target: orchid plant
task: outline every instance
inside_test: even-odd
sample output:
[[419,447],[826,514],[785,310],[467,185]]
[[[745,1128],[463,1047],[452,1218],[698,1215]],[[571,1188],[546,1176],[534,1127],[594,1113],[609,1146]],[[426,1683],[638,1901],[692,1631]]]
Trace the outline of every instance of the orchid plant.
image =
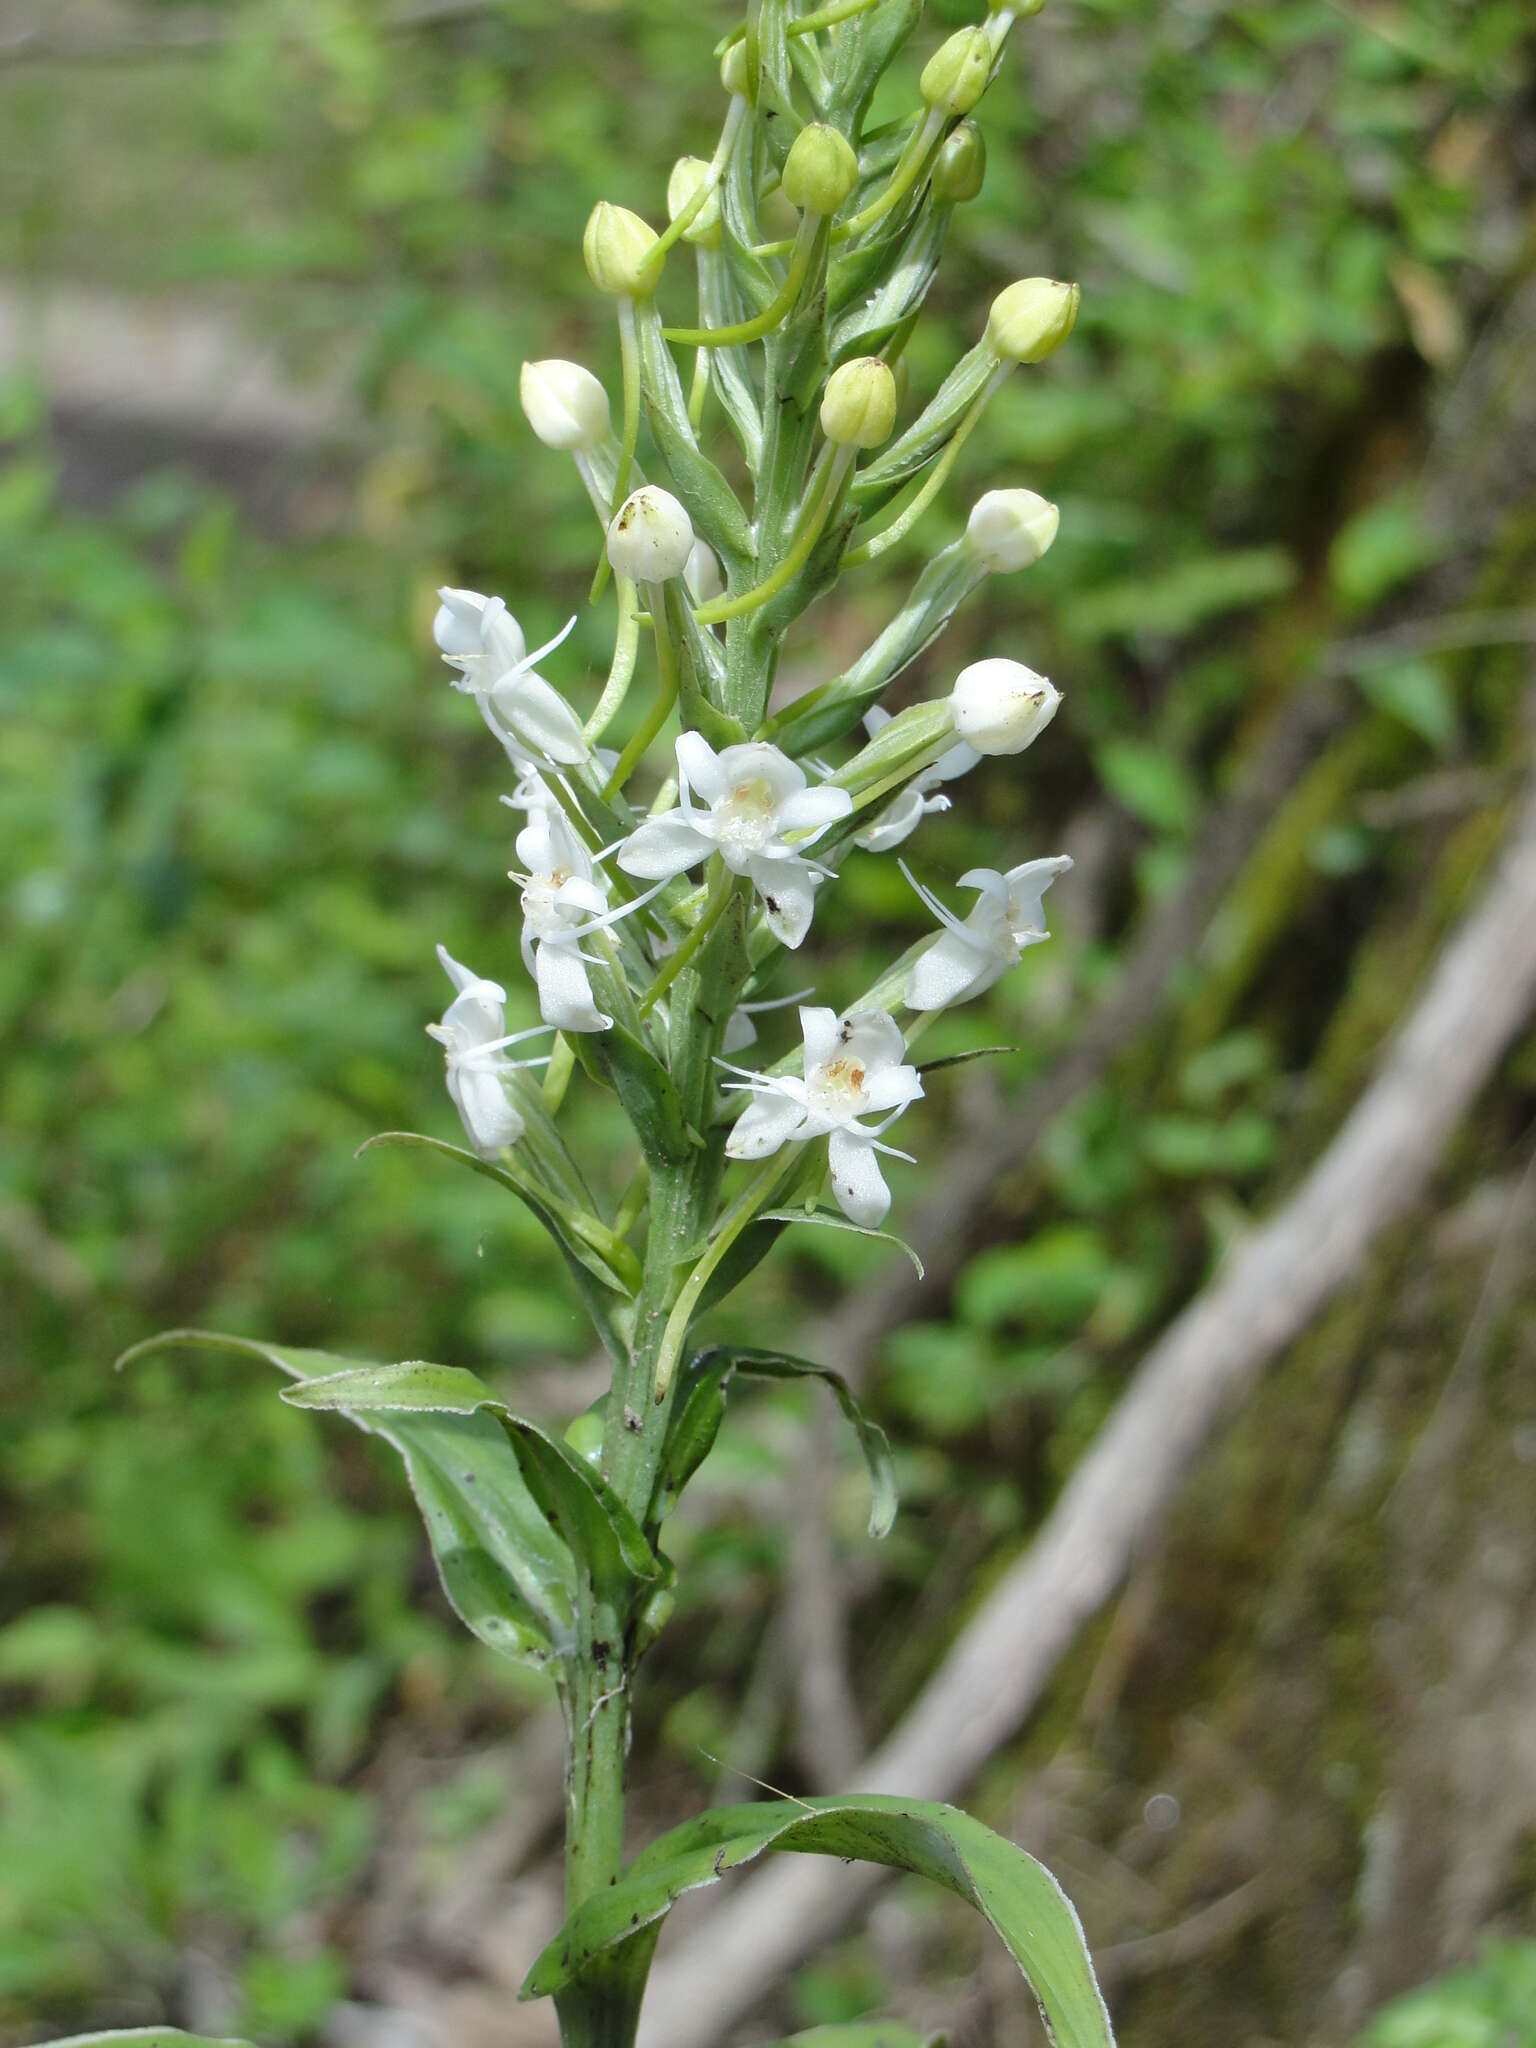
[[[872,126],[874,91],[921,21],[922,0],[755,0],[719,50],[727,106],[714,154],[675,166],[663,232],[626,207],[598,204],[583,239],[590,278],[615,305],[622,379],[617,424],[600,381],[571,361],[525,363],[521,399],[537,440],[571,457],[603,531],[591,602],[614,605],[613,656],[604,681],[560,676],[562,636],[533,652],[502,597],[445,588],[434,624],[437,649],[511,763],[523,972],[532,978],[543,1026],[508,1033],[505,985],[439,951],[453,994],[433,1034],[466,1142],[387,1134],[470,1167],[527,1204],[555,1241],[613,1367],[609,1394],[561,1434],[515,1415],[470,1371],[418,1362],[378,1365],[189,1331],[173,1339],[258,1355],[290,1377],[285,1399],[347,1416],[403,1455],[450,1601],[493,1652],[548,1673],[566,1715],[566,1926],[530,1967],[525,1995],[553,1995],[566,2048],[626,2048],[635,2040],[650,1955],[675,1897],[774,1847],[870,1859],[925,1873],[979,1907],[1020,1965],[1061,2048],[1106,2048],[1111,2032],[1075,1915],[1048,1872],[955,1809],[860,1793],[719,1807],[624,1860],[624,1780],[636,1672],[673,1604],[664,1523],[716,1438],[734,1382],[751,1375],[829,1380],[872,1465],[877,1536],[895,1510],[886,1443],[832,1370],[786,1353],[703,1342],[712,1310],[794,1227],[817,1223],[879,1233],[892,1203],[886,1162],[908,1160],[887,1135],[926,1086],[913,1047],[936,1015],[983,992],[1047,935],[1044,894],[1071,861],[1058,854],[961,875],[967,914],[905,870],[936,924],[870,986],[799,1007],[799,1042],[770,1053],[780,954],[801,948],[844,857],[891,855],[983,757],[1017,754],[1041,736],[1060,700],[1047,679],[1001,655],[967,666],[947,693],[893,712],[879,702],[985,576],[1026,569],[1054,540],[1057,510],[1025,487],[988,491],[858,660],[799,695],[777,688],[781,654],[810,606],[917,526],[1001,382],[1064,342],[1078,312],[1076,286],[1025,278],[994,298],[980,338],[923,405],[906,401],[904,359],[954,210],[981,189],[985,148],[973,116],[1028,5],[994,7],[929,54],[910,111]],[[562,1107],[573,1086],[612,1091],[634,1131],[633,1177],[606,1207],[562,1134]],[[821,2029],[819,2042],[869,2038],[858,2030]],[[678,313],[686,258],[697,298]]]

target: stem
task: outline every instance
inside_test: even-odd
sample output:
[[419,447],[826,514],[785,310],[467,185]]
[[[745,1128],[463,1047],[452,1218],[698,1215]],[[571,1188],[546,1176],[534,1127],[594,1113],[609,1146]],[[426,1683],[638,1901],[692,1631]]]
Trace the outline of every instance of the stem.
[[730,901],[736,877],[715,855],[717,871],[712,878],[708,898],[694,926],[664,963],[639,1004],[640,1016],[646,1016],[678,976],[691,962],[714,928]]
[[595,743],[603,734],[623,704],[633,677],[639,644],[639,621],[634,583],[626,577],[617,580],[618,618],[614,652],[608,678],[598,703],[584,727],[584,733],[589,743]]
[[863,209],[834,230],[834,239],[849,239],[875,224],[901,202],[917,182],[930,150],[942,131],[945,117],[937,108],[930,108],[925,119],[899,158],[890,182],[880,194]]
[[706,627],[755,611],[786,587],[808,560],[825,527],[857,451],[851,447],[839,447],[802,528],[786,556],[765,580],[750,590],[703,605],[694,612],[695,622]]
[[667,342],[710,349],[747,343],[761,338],[775,328],[794,305],[811,262],[817,237],[824,224],[824,217],[808,212],[802,216],[791,250],[790,260],[783,285],[767,308],[749,320],[721,328],[664,329]]
[[960,452],[995,392],[1008,375],[1011,365],[1000,365],[969,408],[941,456],[911,500],[888,524],[848,551],[843,559],[846,566],[858,566],[873,560],[900,541],[919,519],[942,487],[954,466]]
[[651,1398],[655,1405],[666,1402],[676,1366],[693,1312],[706,1284],[729,1250],[767,1202],[768,1196],[804,1148],[794,1143],[774,1154],[738,1197],[722,1219],[711,1241],[678,1295],[667,1322],[656,1354]]
[[677,655],[667,620],[664,591],[660,585],[647,585],[647,595],[662,685],[656,703],[624,750],[603,792],[603,801],[611,803],[665,724],[677,700],[679,685]]

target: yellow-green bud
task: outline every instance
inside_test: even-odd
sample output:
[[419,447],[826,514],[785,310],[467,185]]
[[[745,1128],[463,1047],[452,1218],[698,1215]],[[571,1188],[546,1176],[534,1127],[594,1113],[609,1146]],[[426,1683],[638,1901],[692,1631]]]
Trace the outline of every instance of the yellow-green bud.
[[600,1461],[603,1443],[604,1423],[603,1405],[599,1404],[576,1416],[565,1431],[565,1440],[588,1464],[597,1465]]
[[987,31],[978,25],[956,30],[927,63],[919,80],[919,91],[927,106],[947,116],[967,115],[983,97],[995,58]]
[[820,424],[828,440],[842,447],[875,448],[889,437],[896,417],[896,380],[887,364],[875,356],[850,360],[833,372],[826,385],[820,410]]
[[975,503],[966,526],[967,539],[984,566],[991,572],[1012,572],[1034,564],[1047,551],[1056,537],[1060,517],[1057,506],[1029,489],[990,490]]
[[967,120],[958,124],[945,141],[934,164],[931,179],[934,195],[942,204],[963,204],[975,199],[982,189],[986,168],[986,150],[982,131],[974,122]]
[[660,265],[648,266],[650,257],[659,237],[637,213],[603,200],[594,207],[583,235],[583,256],[592,282],[600,292],[613,297],[648,298],[654,294],[660,273]]
[[1080,302],[1080,288],[1075,283],[1067,284],[1044,278],[1030,278],[1011,284],[992,301],[987,324],[987,339],[998,359],[1019,363],[1036,363],[1052,353],[1073,331]]
[[858,176],[858,160],[846,137],[828,124],[812,123],[801,129],[790,149],[784,165],[780,190],[796,208],[821,216],[833,215],[852,192]]
[[720,72],[722,85],[732,95],[747,96],[748,81],[746,45],[744,38],[733,43],[727,48],[721,61]]
[[[674,164],[667,186],[668,221],[674,220],[695,197],[701,185],[710,179],[711,167],[704,159],[686,155]],[[692,245],[714,249],[721,247],[722,237],[718,192],[712,192],[683,234],[683,239]]]

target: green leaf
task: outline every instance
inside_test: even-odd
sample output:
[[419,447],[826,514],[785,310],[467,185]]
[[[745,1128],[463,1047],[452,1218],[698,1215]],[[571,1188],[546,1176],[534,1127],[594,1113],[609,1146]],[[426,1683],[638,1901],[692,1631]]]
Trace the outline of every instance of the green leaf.
[[919,1256],[913,1247],[895,1233],[872,1227],[859,1225],[837,1211],[820,1208],[810,1209],[796,1208],[778,1211],[763,1211],[757,1219],[757,1223],[806,1224],[844,1231],[894,1244],[908,1256],[920,1280],[925,1277],[925,1269]]
[[615,1294],[628,1304],[639,1281],[639,1268],[633,1252],[594,1218],[583,1216],[544,1189],[537,1188],[504,1166],[451,1143],[423,1134],[390,1130],[375,1135],[358,1148],[358,1156],[379,1146],[417,1147],[452,1160],[517,1195],[549,1233],[561,1251],[581,1298],[611,1357],[627,1359],[627,1345],[615,1319]]
[[1400,492],[1380,500],[1355,514],[1338,533],[1329,549],[1328,566],[1336,594],[1350,610],[1359,611],[1379,602],[1445,552],[1427,523],[1423,507],[1412,493]]
[[1113,2048],[1112,2032],[1077,1915],[1050,1873],[1027,1853],[953,1807],[869,1794],[807,1801],[760,1803],[720,1808],[667,1833],[642,1852],[622,1877],[579,1908],[536,1961],[521,1990],[524,1999],[556,1994],[594,1964],[629,1983],[638,1997],[663,1920],[677,1898],[774,1849],[870,1861],[927,1877],[976,1906],[1002,1940],[1032,1988],[1054,2048]]
[[1244,609],[1284,594],[1296,582],[1296,564],[1287,549],[1271,546],[1205,556],[1166,567],[1154,578],[1137,577],[1098,587],[1074,601],[1066,612],[1065,627],[1069,634],[1088,638],[1151,635],[1176,638],[1227,612]]
[[284,1399],[299,1407],[339,1410],[354,1415],[400,1412],[493,1417],[504,1427],[529,1494],[546,1521],[558,1527],[568,1553],[588,1566],[599,1595],[627,1613],[647,1583],[664,1577],[664,1569],[632,1516],[599,1472],[568,1443],[515,1416],[471,1371],[410,1360],[393,1366],[356,1367],[284,1392]]
[[774,1350],[721,1345],[697,1356],[690,1364],[668,1439],[667,1464],[670,1469],[673,1442],[677,1444],[680,1462],[692,1459],[677,1491],[707,1453],[719,1424],[718,1416],[703,1443],[709,1420],[708,1404],[699,1405],[696,1414],[688,1414],[710,1382],[717,1383],[721,1396],[720,1417],[731,1378],[736,1375],[780,1381],[818,1379],[828,1387],[857,1437],[869,1474],[872,1493],[869,1532],[876,1540],[885,1537],[894,1522],[898,1499],[890,1446],[885,1431],[865,1415],[843,1376],[831,1368]]
[[46,2044],[46,2048],[109,2048],[109,2044],[136,2042],[144,2048],[171,2048],[171,2044],[182,2044],[182,2048],[251,2048],[251,2044],[231,2037],[208,2037],[193,2035],[170,2027],[146,2027],[133,2029],[98,2032],[58,2039]]
[[593,1042],[593,1051],[611,1083],[648,1159],[677,1164],[689,1156],[694,1144],[673,1079],[652,1051],[617,1022]]
[[1186,838],[1198,822],[1203,805],[1199,786],[1185,763],[1163,747],[1130,740],[1108,741],[1095,752],[1095,767],[1110,793],[1136,819],[1157,831]]
[[1439,753],[1449,752],[1458,737],[1459,723],[1454,699],[1438,666],[1423,658],[1408,658],[1363,667],[1356,680],[1363,695],[1377,708],[1402,723]]
[[[463,1622],[486,1646],[511,1659],[541,1667],[570,1647],[574,1630],[576,1587],[573,1554],[548,1525],[498,1417],[463,1406],[468,1394],[456,1378],[449,1382],[454,1407],[413,1411],[378,1395],[385,1368],[365,1367],[336,1355],[183,1328],[162,1333],[123,1354],[120,1367],[149,1352],[173,1346],[258,1358],[300,1383],[342,1379],[352,1384],[353,1404],[342,1409],[357,1426],[386,1440],[401,1456],[427,1531],[445,1593]],[[408,1370],[420,1376],[451,1373],[453,1369],[416,1364]],[[371,1411],[365,1407],[370,1383],[377,1399]],[[304,1405],[341,1405],[322,1398]]]

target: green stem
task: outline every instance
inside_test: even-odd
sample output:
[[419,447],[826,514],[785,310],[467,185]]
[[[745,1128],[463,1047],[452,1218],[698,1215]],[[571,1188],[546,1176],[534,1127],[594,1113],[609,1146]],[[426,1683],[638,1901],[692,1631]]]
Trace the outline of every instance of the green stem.
[[617,580],[618,617],[614,652],[608,678],[598,703],[583,729],[589,743],[595,743],[607,729],[623,704],[633,677],[638,651],[640,623],[634,583],[626,577]]
[[640,1001],[639,1008],[642,1017],[648,1014],[679,975],[692,961],[713,930],[730,903],[736,877],[716,855],[711,863],[717,870],[712,877],[709,895],[695,924],[663,964],[656,977]]
[[828,468],[823,483],[790,550],[766,579],[748,591],[713,601],[697,608],[693,614],[697,623],[706,627],[740,617],[761,607],[783,590],[808,560],[824,530],[857,451],[840,447]]
[[1006,379],[1011,365],[1001,365],[984,386],[962,419],[941,456],[909,503],[884,527],[848,551],[843,559],[845,566],[858,566],[873,560],[899,542],[921,517],[940,490],[953,468],[961,450],[1000,384]]
[[709,1280],[735,1242],[765,1206],[772,1191],[804,1148],[796,1143],[774,1154],[751,1180],[721,1220],[702,1257],[698,1261],[678,1295],[666,1323],[654,1363],[651,1396],[654,1404],[666,1402],[691,1318]]
[[790,260],[783,285],[767,308],[749,320],[721,328],[702,328],[664,329],[665,339],[670,343],[711,349],[744,344],[761,338],[775,328],[794,306],[812,259],[817,237],[824,224],[824,217],[807,212],[803,215],[790,252]]
[[861,211],[834,229],[834,239],[841,241],[851,238],[878,222],[907,196],[919,179],[930,151],[943,129],[945,117],[938,109],[931,108],[923,122],[905,148],[885,189]]
[[655,703],[640,727],[624,749],[603,793],[603,801],[611,803],[662,729],[677,700],[679,685],[677,654],[667,620],[663,588],[655,585],[647,587],[647,596],[657,655],[661,686]]

